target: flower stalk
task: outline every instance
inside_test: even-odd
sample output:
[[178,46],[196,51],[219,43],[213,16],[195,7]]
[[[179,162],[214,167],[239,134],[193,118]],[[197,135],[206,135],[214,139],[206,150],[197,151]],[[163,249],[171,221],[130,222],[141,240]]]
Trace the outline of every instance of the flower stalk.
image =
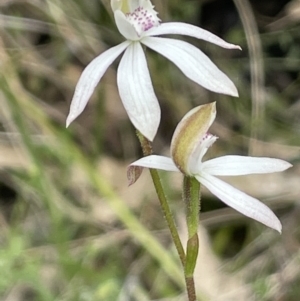
[[[199,245],[199,241],[197,232],[199,223],[200,203],[200,184],[195,178],[187,176],[184,177],[183,190],[183,199],[186,205],[186,216],[188,231],[188,239],[185,253],[182,243],[180,239],[174,219],[164,192],[159,174],[156,169],[150,169],[150,173],[159,199],[161,207],[171,233],[172,238],[184,269],[186,287],[189,301],[196,301],[196,293],[194,281],[194,272],[197,260]],[[141,145],[144,156],[152,155],[152,146],[150,141],[137,131],[137,135]]]
[[[150,173],[157,193],[164,216],[166,220],[171,233],[172,238],[174,243],[181,262],[184,267],[186,262],[186,257],[185,252],[178,233],[176,225],[165,194],[158,171],[155,169],[150,169]],[[139,132],[137,130],[137,135],[141,145],[144,156],[148,156],[152,154],[152,146],[150,141]]]
[[187,219],[188,233],[188,237],[191,238],[198,230],[199,221],[200,205],[200,183],[193,177],[186,176],[184,177],[183,190],[183,198],[186,204],[186,213]]
[[185,176],[183,183],[183,199],[186,205],[186,216],[188,232],[188,238],[186,250],[186,263],[184,269],[188,296],[189,300],[196,300],[196,294],[194,282],[194,272],[197,260],[199,247],[198,230],[199,223],[200,205],[200,185],[198,181],[193,177]]

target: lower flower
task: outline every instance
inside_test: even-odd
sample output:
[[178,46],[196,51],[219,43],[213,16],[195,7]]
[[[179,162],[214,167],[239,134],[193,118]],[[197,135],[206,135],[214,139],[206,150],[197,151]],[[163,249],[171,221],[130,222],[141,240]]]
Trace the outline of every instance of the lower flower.
[[143,167],[159,169],[169,171],[176,171],[181,172],[186,175],[194,177],[212,193],[229,206],[243,214],[264,224],[269,227],[274,229],[281,233],[282,226],[279,220],[273,212],[264,204],[258,200],[233,187],[215,176],[238,176],[250,174],[260,174],[278,172],[284,171],[293,165],[280,159],[263,157],[233,156],[223,156],[202,162],[203,157],[210,146],[216,141],[217,137],[207,133],[208,130],[215,118],[216,114],[215,102],[195,108],[188,113],[177,126],[171,141],[171,158],[161,156],[153,155],[142,158],[131,164],[128,168],[128,178],[131,185],[137,180],[141,173],[140,168]]

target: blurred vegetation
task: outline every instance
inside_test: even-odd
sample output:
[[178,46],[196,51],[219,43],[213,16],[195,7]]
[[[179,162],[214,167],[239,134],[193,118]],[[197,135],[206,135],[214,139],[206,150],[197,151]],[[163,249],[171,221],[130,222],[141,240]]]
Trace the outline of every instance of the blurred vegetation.
[[[180,264],[176,255],[149,177],[147,173],[132,187],[127,187],[126,166],[141,155],[137,139],[119,98],[116,86],[117,62],[108,70],[84,112],[69,128],[65,129],[65,120],[76,83],[84,67],[98,54],[122,41],[114,23],[108,0],[71,1],[49,0],[1,0],[0,5],[0,227],[0,299],[4,301],[143,300],[185,300]],[[204,191],[201,218],[202,222],[199,264],[196,282],[202,300],[239,301],[243,300],[288,301],[299,300],[300,273],[299,268],[300,209],[299,167],[300,151],[300,0],[286,0],[245,1],[239,0],[174,0],[154,3],[163,21],[177,21],[191,23],[209,30],[230,42],[241,45],[243,52],[227,50],[194,39],[181,37],[202,49],[235,83],[241,95],[236,99],[206,91],[184,77],[173,64],[150,50],[146,51],[153,82],[162,110],[162,122],[153,145],[156,153],[167,153],[173,131],[182,116],[195,105],[218,100],[218,119],[210,131],[220,137],[210,152],[210,156],[225,154],[250,154],[282,158],[294,164],[294,168],[282,174],[259,177],[255,176],[229,179],[232,184],[267,203],[280,218],[283,224],[282,236],[234,212]],[[180,201],[181,176],[161,173],[183,236],[186,230],[182,218],[183,206]]]

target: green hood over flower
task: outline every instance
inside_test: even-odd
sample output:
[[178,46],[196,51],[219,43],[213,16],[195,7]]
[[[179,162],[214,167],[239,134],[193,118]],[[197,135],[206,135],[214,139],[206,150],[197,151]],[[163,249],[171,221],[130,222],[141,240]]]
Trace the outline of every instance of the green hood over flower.
[[171,154],[174,162],[180,171],[187,175],[191,175],[191,171],[189,167],[191,163],[190,161],[196,156],[194,155],[199,147],[199,143],[205,135],[213,122],[215,118],[216,114],[216,103],[214,102],[209,104],[199,106],[193,109],[187,113],[178,125],[173,135],[171,146]]

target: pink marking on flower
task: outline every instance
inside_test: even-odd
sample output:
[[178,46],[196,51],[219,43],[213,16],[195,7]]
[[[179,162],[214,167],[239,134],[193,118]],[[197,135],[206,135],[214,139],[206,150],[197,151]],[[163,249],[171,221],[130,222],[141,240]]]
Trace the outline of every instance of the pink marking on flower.
[[138,7],[132,13],[128,13],[127,12],[126,17],[131,23],[135,28],[138,34],[139,35],[153,27],[159,25],[159,19],[150,11],[142,7]]

